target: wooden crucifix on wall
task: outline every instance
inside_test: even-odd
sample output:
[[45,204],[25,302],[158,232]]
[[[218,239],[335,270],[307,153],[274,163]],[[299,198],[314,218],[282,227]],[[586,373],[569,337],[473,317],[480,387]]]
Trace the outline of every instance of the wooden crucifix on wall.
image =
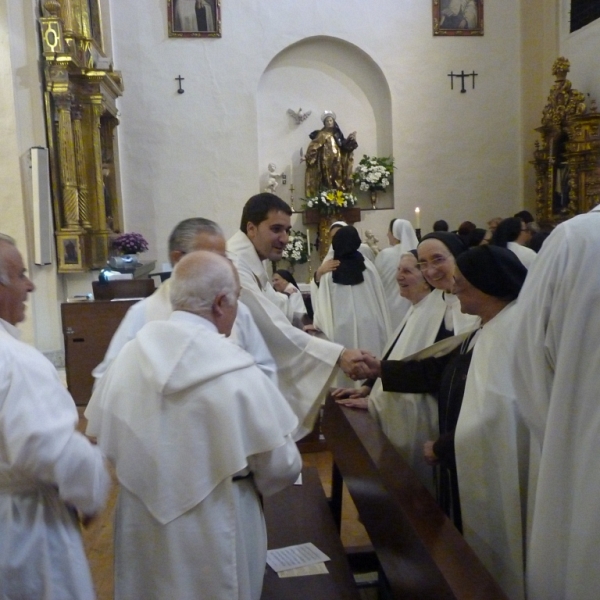
[[466,93],[465,84],[465,78],[472,77],[472,89],[476,88],[475,87],[475,78],[478,74],[473,71],[472,73],[466,73],[462,69],[460,74],[454,74],[453,71],[447,76],[451,78],[451,88],[453,91],[453,82],[455,77],[461,79],[461,93]]

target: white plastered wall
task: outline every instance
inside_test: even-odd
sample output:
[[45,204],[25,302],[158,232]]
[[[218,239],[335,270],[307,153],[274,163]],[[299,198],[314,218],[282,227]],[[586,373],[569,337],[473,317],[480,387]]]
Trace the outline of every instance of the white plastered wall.
[[[223,39],[168,39],[165,1],[140,0],[136,3],[102,0],[104,34],[109,56],[111,40],[115,67],[124,73],[125,95],[119,102],[121,175],[126,228],[146,234],[159,265],[166,260],[166,238],[174,223],[192,215],[205,215],[221,223],[229,236],[236,230],[244,201],[263,187],[266,165],[271,159],[284,165],[299,147],[295,136],[282,159],[265,146],[261,118],[261,93],[278,58],[311,39],[336,40],[361,53],[385,82],[391,111],[388,143],[373,133],[374,114],[355,114],[362,103],[354,97],[335,97],[339,89],[321,89],[319,93],[333,98],[327,107],[339,113],[343,132],[358,131],[359,151],[381,152],[389,142],[396,160],[395,209],[364,212],[361,229],[372,228],[381,240],[391,216],[413,218],[414,206],[421,206],[424,231],[439,217],[455,225],[468,218],[482,225],[490,216],[510,214],[531,201],[532,185],[528,174],[532,134],[552,81],[549,68],[558,53],[571,59],[573,86],[600,98],[600,83],[594,63],[598,52],[598,22],[571,35],[565,22],[568,0],[546,3],[541,0],[485,2],[485,35],[480,38],[433,38],[431,31],[431,3],[405,0],[380,0],[369,5],[353,0],[342,3],[322,0],[264,2],[223,0]],[[45,145],[36,40],[35,1],[0,0],[0,132],[3,140],[0,167],[2,228],[16,237],[21,248],[27,253],[22,158],[30,146]],[[41,347],[60,346],[58,304],[64,291],[53,269],[30,267],[38,288],[27,337]],[[448,72],[477,71],[476,89],[463,94],[450,89]],[[320,123],[314,119],[326,107],[289,98],[292,109],[312,110],[311,123],[294,130],[302,138]],[[89,291],[90,276],[64,278],[68,293]],[[271,115],[276,127],[290,130],[289,117],[283,112]],[[185,94],[176,94],[178,74],[184,77]],[[331,68],[331,57],[324,53],[322,71]]]
[[36,4],[34,0],[16,3],[9,0],[1,0],[0,5],[0,138],[0,203],[1,210],[0,230],[14,237],[36,289],[28,304],[27,321],[21,325],[24,340],[33,343],[52,358],[57,358],[62,345],[58,298],[62,293],[55,266],[35,266],[32,261],[33,235],[31,215],[30,175],[27,151],[33,146],[46,146],[41,83],[39,69],[39,53],[37,43]]
[[574,88],[585,94],[589,94],[586,103],[593,97],[596,101],[600,107],[600,73],[598,67],[598,56],[600,56],[600,18],[573,33],[569,33],[569,16],[570,4],[569,0],[562,0],[560,9],[559,46],[560,55],[564,56],[570,60],[571,68],[568,77],[571,81]]
[[[282,169],[306,142],[298,144],[298,138],[308,140],[308,132],[319,127],[318,116],[325,107],[335,111],[345,134],[356,129],[360,146],[356,157],[390,146],[397,162],[394,196],[396,211],[365,212],[360,227],[373,229],[381,240],[392,215],[413,219],[415,206],[421,206],[423,229],[428,230],[436,218],[447,218],[455,226],[467,218],[483,224],[492,215],[507,214],[521,207],[521,149],[520,144],[520,1],[486,3],[486,36],[471,39],[432,37],[431,4],[428,2],[381,0],[368,6],[356,0],[345,2],[342,11],[338,2],[281,0],[275,4],[251,0],[235,3],[223,0],[223,39],[167,39],[166,7],[144,0],[132,3],[112,3],[114,57],[117,68],[122,69],[127,91],[120,102],[121,124],[119,128],[126,229],[140,231],[149,237],[160,263],[166,259],[166,237],[177,220],[202,214],[222,224],[228,236],[236,230],[244,201],[264,186],[267,162],[275,161]],[[373,133],[373,102],[364,102],[364,89],[355,83],[340,85],[339,72],[345,72],[343,45],[364,56],[386,85],[369,93],[388,97],[390,131]],[[297,80],[285,86],[275,73],[280,66],[292,71],[304,68],[296,62],[286,63],[295,48],[309,47],[314,59],[311,68],[321,74],[315,81],[319,95],[301,93]],[[450,89],[449,71],[478,72],[474,91],[467,81],[467,94]],[[287,108],[313,110],[310,119],[290,134]],[[275,142],[264,129],[267,109],[277,108],[268,117],[270,129],[284,132],[283,138],[291,138],[289,148]],[[282,97],[260,105],[265,90]],[[182,75],[185,94],[177,94],[176,76]],[[319,54],[317,40],[322,40],[320,69],[313,68]],[[301,182],[303,175],[296,170],[295,183]]]

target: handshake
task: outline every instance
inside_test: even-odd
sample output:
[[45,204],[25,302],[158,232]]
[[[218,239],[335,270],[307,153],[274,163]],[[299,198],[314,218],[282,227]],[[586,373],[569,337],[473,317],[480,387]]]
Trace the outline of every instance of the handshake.
[[338,360],[338,365],[341,367],[345,374],[354,380],[367,379],[373,379],[379,377],[381,372],[381,361],[371,354],[370,352],[357,349],[344,349]]

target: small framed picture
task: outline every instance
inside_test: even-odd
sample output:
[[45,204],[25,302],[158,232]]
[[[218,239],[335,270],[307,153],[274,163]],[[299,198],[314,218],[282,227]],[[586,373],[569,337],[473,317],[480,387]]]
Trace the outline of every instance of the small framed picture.
[[221,0],[167,0],[168,16],[168,37],[221,37]]
[[84,258],[81,238],[84,234],[59,233],[57,237],[57,247],[58,269],[58,273],[67,273],[82,272],[86,270],[86,266],[84,263]]
[[63,252],[62,261],[64,265],[79,265],[81,261],[79,249],[79,241],[77,237],[73,238],[62,238],[62,248]]
[[482,36],[484,32],[483,9],[483,4],[484,0],[432,0],[433,4],[433,34],[439,36]]

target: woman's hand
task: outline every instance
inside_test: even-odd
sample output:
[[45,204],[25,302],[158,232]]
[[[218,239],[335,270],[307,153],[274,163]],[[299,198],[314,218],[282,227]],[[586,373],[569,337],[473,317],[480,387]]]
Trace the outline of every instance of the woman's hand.
[[339,400],[349,398],[363,398],[369,395],[371,388],[368,386],[364,385],[359,388],[338,388],[333,391],[331,395],[334,399]]
[[336,403],[340,404],[344,406],[364,410],[368,410],[368,397],[350,397],[348,398],[336,400]]
[[427,464],[431,466],[435,466],[439,463],[439,459],[436,455],[433,448],[435,443],[434,441],[428,441],[424,443],[423,450],[424,458]]
[[317,335],[322,332],[316,327],[312,324],[307,324],[302,327],[302,330],[310,335]]
[[330,259],[324,262],[317,270],[314,277],[316,283],[318,283],[323,275],[329,272],[336,270],[340,263],[340,260]]

